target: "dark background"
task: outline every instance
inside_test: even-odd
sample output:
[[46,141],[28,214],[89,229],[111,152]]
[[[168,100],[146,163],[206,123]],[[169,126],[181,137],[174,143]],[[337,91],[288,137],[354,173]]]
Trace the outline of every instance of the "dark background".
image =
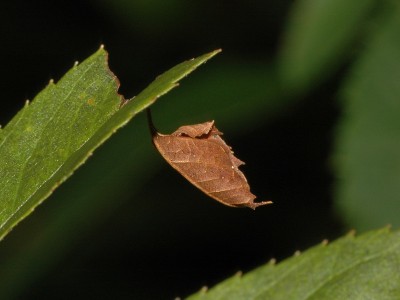
[[[230,108],[222,108],[209,102],[199,103],[186,99],[185,105],[174,105],[174,95],[197,95],[199,90],[192,87],[198,78],[207,83],[207,74],[232,66],[267,66],[273,71],[275,59],[279,54],[286,21],[293,1],[155,1],[44,1],[9,1],[2,4],[0,15],[0,55],[2,59],[0,123],[4,126],[23,105],[26,99],[31,99],[53,78],[57,81],[77,60],[82,61],[104,44],[110,55],[110,67],[121,81],[120,93],[128,97],[136,95],[159,74],[181,61],[221,47],[223,52],[182,82],[180,89],[154,105],[154,117],[162,132],[172,131],[183,120],[190,124],[214,118],[238,157],[247,163],[243,168],[254,193],[261,199],[271,199],[275,204],[255,210],[228,208],[208,198],[184,180],[159,157],[151,145],[143,115],[138,116],[125,128],[98,150],[95,155],[26,220],[21,223],[1,244],[2,283],[9,288],[4,293],[11,298],[40,299],[100,298],[109,299],[168,299],[193,293],[205,285],[211,286],[240,270],[245,272],[274,258],[280,260],[323,240],[335,238],[347,230],[333,212],[332,202],[333,177],[330,166],[334,128],[340,112],[334,99],[341,70],[306,93],[299,93],[294,101],[285,101],[285,96],[276,96],[283,103],[272,113],[266,112],[235,119],[229,114]],[[53,220],[61,220],[58,214],[74,196],[104,186],[116,197],[106,197],[106,207],[97,213],[95,203],[89,217],[72,208],[62,225]],[[137,169],[126,164],[124,173],[112,165],[123,164],[126,152],[137,145],[150,158],[153,164]],[[108,185],[89,174],[111,173],[121,185]],[[221,75],[218,86],[228,93],[231,88]],[[143,175],[138,184],[127,178],[126,174]],[[276,82],[275,95],[284,95],[287,91]],[[167,107],[178,116],[164,114],[162,107]],[[201,95],[213,94],[213,90],[202,89]],[[249,90],[264,89],[261,85],[250,86]],[[245,98],[237,99],[233,95],[230,101],[250,101]],[[196,115],[198,105],[206,112]],[[113,143],[118,145],[117,152],[110,150]],[[243,72],[242,79],[245,83],[248,75]],[[137,132],[143,139],[134,138]]]

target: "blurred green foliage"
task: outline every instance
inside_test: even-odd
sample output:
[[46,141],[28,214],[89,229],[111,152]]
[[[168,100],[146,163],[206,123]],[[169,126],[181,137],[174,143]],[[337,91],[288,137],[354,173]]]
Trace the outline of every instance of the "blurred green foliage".
[[366,49],[358,58],[345,84],[345,89],[341,95],[343,106],[343,118],[339,125],[336,158],[336,170],[338,175],[337,204],[341,214],[349,224],[363,230],[375,228],[386,223],[398,227],[400,223],[399,213],[400,205],[400,87],[400,6],[397,4],[386,8],[379,17],[374,28],[368,36]]
[[303,1],[295,1],[284,39],[284,47],[282,48],[280,62],[282,76],[285,86],[296,91],[307,89],[319,84],[322,80],[331,75],[347,60],[352,53],[351,48],[356,46],[358,36],[363,32],[367,19],[375,5],[377,1],[371,0],[361,1],[331,0],[326,1],[305,0]]
[[[61,289],[65,298],[82,297],[160,299],[189,294],[204,285],[212,285],[240,269],[248,270],[274,257],[281,259],[322,239],[336,237],[349,228],[364,229],[399,223],[398,179],[400,171],[397,158],[400,94],[397,83],[399,76],[399,4],[395,1],[334,1],[307,0],[287,1],[202,1],[189,4],[185,1],[122,1],[94,1],[77,4],[63,3],[63,14],[51,5],[31,4],[7,4],[1,13],[12,35],[4,31],[7,75],[1,82],[19,82],[17,87],[4,86],[4,99],[14,99],[19,105],[27,92],[33,94],[51,73],[62,74],[75,57],[85,57],[103,41],[111,54],[111,68],[121,80],[121,92],[128,96],[137,93],[161,71],[188,57],[221,47],[225,50],[222,55],[196,73],[154,106],[154,118],[159,131],[167,133],[182,125],[214,119],[239,158],[248,163],[243,169],[256,196],[275,201],[273,206],[254,212],[223,207],[202,195],[165,166],[152,147],[143,116],[139,116],[96,152],[94,156],[40,208],[7,238],[0,249],[0,289],[4,296],[40,298],[58,295]],[[26,48],[32,56],[32,66],[27,63]]]

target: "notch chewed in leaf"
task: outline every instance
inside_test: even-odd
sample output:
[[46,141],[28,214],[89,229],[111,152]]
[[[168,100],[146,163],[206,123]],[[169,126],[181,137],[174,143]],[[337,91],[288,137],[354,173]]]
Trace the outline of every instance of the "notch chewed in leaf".
[[221,137],[222,133],[216,128],[213,121],[192,125],[181,126],[176,131],[169,135],[160,134],[156,130],[152,122],[150,109],[147,109],[147,115],[154,145],[167,162],[190,182],[205,193],[216,200],[228,206],[237,207],[249,207],[253,209],[260,206],[272,203],[271,201],[254,202],[256,196],[251,193],[249,185],[244,175],[238,168],[243,162],[234,156],[230,148]]

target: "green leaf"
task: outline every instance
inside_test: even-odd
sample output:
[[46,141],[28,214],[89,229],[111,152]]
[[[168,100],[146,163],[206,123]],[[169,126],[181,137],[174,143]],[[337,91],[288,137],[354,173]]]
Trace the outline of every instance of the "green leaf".
[[243,276],[237,275],[219,284],[208,291],[204,290],[187,298],[192,300],[199,299],[244,299],[248,300],[255,299],[379,299],[398,299],[400,295],[400,231],[392,232],[387,228],[364,234],[358,237],[350,234],[330,244],[323,243],[308,250],[303,253],[285,260],[277,265],[269,264],[254,270]]
[[[2,249],[2,256],[8,258],[3,261],[0,270],[0,278],[8,278],[0,281],[0,298],[18,298],[27,289],[41,283],[77,245],[85,242],[98,227],[109,223],[120,207],[126,207],[128,202],[133,200],[147,181],[165,164],[153,148],[144,115],[140,113],[135,122],[131,122],[115,135],[111,143],[107,143],[64,185],[55,194],[53,200],[45,209],[30,217],[28,222],[23,222],[16,233],[8,238]],[[245,135],[250,129],[276,116],[290,102],[280,98],[280,92],[275,72],[267,63],[256,62],[243,64],[234,60],[218,59],[200,72],[192,74],[191,80],[185,82],[184,87],[165,95],[165,101],[160,101],[151,109],[160,130],[168,132],[183,124],[201,122],[214,118],[229,136]],[[133,223],[132,227],[141,237],[143,225],[148,222],[148,216],[143,213],[144,206],[151,210],[152,220],[158,223],[165,215],[156,203],[150,204],[142,200],[136,201],[137,209],[133,210],[130,219]],[[39,233],[32,235],[30,231],[30,222],[34,223]],[[153,239],[150,237],[142,237],[141,242]],[[24,248],[20,244],[20,240],[24,240]]]
[[343,94],[344,113],[338,133],[336,160],[336,167],[338,175],[337,205],[341,213],[350,225],[363,230],[389,224],[400,226],[400,155],[400,57],[400,5],[396,5],[383,14],[377,27],[365,52],[360,58],[347,84]]
[[75,66],[56,84],[52,82],[18,113],[0,133],[0,189],[1,193],[0,206],[0,240],[4,237],[10,230],[39,204],[52,193],[54,189],[71,175],[73,171],[85,161],[95,149],[136,114],[150,105],[158,98],[176,86],[178,81],[219,52],[218,50],[178,65],[160,76],[133,100],[127,102],[117,93],[118,85],[116,78],[107,67],[107,53],[102,48],[80,65]]
[[360,0],[356,1],[340,0],[301,0],[296,1],[287,27],[280,59],[280,68],[283,84],[287,89],[296,91],[306,89],[313,85],[315,86],[318,81],[325,77],[342,64],[348,49],[354,43],[354,39],[360,31],[365,20],[376,4],[376,0]]

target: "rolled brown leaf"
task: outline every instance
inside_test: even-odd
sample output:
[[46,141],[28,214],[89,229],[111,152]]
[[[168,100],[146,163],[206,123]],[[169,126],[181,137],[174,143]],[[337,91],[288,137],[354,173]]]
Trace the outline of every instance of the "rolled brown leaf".
[[218,201],[228,206],[237,207],[249,207],[253,209],[260,206],[272,203],[272,201],[254,202],[255,196],[250,191],[250,187],[244,175],[238,168],[243,162],[234,156],[230,148],[221,137],[222,133],[216,128],[213,121],[192,125],[181,126],[176,131],[169,135],[160,134],[156,130],[152,121],[150,109],[147,109],[147,113],[149,125],[152,135],[153,143],[157,149],[167,162],[190,182],[209,196]]

